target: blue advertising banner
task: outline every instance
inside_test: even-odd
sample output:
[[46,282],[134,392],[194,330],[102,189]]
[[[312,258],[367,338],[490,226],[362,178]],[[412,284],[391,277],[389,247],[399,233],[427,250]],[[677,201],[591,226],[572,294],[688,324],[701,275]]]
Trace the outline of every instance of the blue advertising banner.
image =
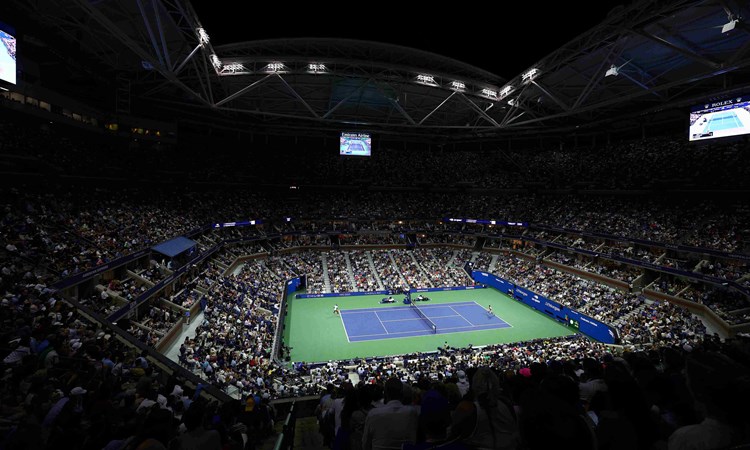
[[553,317],[562,321],[565,321],[565,307],[558,303],[525,288],[518,286],[516,286],[514,290],[514,298],[521,301],[526,304]]
[[288,280],[286,284],[286,288],[288,292],[292,292],[297,291],[301,283],[301,278],[297,277],[298,278],[293,278]]
[[574,326],[578,328],[580,332],[592,337],[601,342],[612,344],[617,342],[618,337],[615,329],[601,322],[591,318],[572,309],[565,307],[565,313],[568,325]]
[[618,339],[616,330],[608,325],[561,304],[522,287],[517,286],[507,280],[486,272],[474,271],[473,276],[476,281],[510,295],[515,299],[568,325],[578,328],[580,332],[601,342],[614,345]]
[[477,282],[494,288],[506,294],[512,295],[514,288],[513,284],[501,278],[489,273],[480,271],[472,271],[472,278]]

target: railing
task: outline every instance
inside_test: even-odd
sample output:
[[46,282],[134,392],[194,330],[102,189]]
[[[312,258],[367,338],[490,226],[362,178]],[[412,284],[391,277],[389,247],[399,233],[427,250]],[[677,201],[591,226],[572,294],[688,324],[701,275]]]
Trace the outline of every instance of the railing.
[[295,406],[296,402],[294,402],[291,407],[289,412],[286,417],[283,426],[283,430],[279,435],[273,448],[275,450],[291,449],[294,445],[295,425],[296,427]]

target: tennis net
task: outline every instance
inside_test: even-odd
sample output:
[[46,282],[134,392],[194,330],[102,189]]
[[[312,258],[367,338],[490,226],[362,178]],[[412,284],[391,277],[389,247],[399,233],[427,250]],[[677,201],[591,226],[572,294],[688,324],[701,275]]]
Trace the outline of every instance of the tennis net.
[[420,307],[419,309],[413,301],[410,305],[415,311],[430,327],[432,331],[432,332],[436,334],[437,330],[437,328],[434,322],[429,319],[421,310]]

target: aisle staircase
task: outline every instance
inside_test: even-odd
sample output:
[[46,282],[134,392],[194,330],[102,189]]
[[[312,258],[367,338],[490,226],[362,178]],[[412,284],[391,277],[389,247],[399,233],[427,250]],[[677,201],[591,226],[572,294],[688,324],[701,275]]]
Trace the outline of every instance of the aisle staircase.
[[325,292],[331,292],[331,285],[329,276],[327,259],[324,253],[321,253],[320,255],[322,270],[322,279],[324,286]]
[[348,252],[343,252],[345,261],[346,263],[347,275],[349,279],[349,281],[353,291],[357,290],[356,286],[357,286],[354,276],[351,263]]
[[377,270],[375,266],[371,251],[367,250],[366,253],[370,268],[375,277],[376,282],[380,290],[385,290],[385,288]]

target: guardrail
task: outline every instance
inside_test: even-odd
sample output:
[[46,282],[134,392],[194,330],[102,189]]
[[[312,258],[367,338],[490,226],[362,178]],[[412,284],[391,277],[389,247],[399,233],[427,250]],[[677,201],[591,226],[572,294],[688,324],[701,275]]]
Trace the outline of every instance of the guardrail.
[[291,449],[294,444],[294,440],[296,422],[295,409],[296,402],[291,405],[290,410],[285,419],[282,431],[279,435],[273,448],[275,450]]

